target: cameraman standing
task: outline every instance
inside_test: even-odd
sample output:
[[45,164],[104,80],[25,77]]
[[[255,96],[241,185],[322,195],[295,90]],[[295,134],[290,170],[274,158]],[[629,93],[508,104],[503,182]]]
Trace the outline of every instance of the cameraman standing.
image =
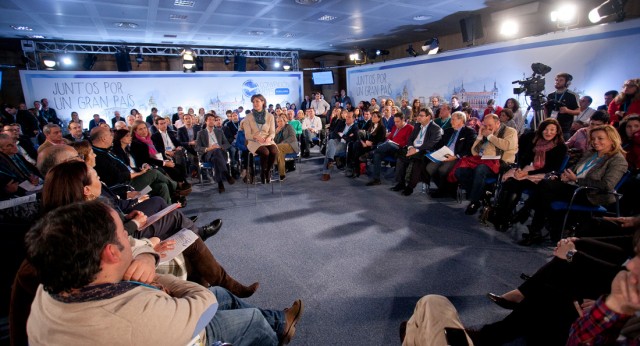
[[547,117],[556,118],[560,124],[562,129],[565,141],[571,137],[570,133],[571,127],[575,117],[580,114],[578,100],[579,98],[577,94],[567,89],[568,88],[573,78],[569,73],[558,73],[555,78],[555,87],[556,91],[547,96],[548,101],[545,105],[546,115]]

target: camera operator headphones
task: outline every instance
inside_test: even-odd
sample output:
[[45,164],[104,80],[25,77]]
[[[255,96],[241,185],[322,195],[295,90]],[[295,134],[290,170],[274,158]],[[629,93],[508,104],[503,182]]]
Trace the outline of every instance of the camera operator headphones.
[[565,88],[568,88],[571,84],[571,82],[573,78],[573,76],[567,73],[566,72],[565,83]]

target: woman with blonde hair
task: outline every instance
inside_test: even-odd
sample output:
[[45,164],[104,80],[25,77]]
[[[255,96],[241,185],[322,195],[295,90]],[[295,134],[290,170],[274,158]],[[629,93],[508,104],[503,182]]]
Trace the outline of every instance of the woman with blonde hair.
[[[611,125],[595,126],[590,133],[590,140],[591,150],[586,151],[575,167],[565,169],[558,179],[545,179],[539,182],[528,203],[535,212],[527,235],[523,234],[523,239],[518,244],[526,246],[541,243],[543,239],[541,232],[548,218],[551,238],[555,242],[560,238],[562,221],[560,215],[552,211],[551,203],[555,201],[569,201],[578,187],[589,187],[594,189],[578,195],[573,203],[591,205],[608,205],[614,203],[615,199],[611,192],[627,170],[628,166],[621,144],[621,137],[615,128]],[[516,217],[521,221],[528,217],[529,210],[521,210]]]
[[[289,124],[287,116],[283,114],[276,119],[277,123],[275,141],[278,147],[277,162],[279,177],[282,182],[285,178],[286,171],[285,162],[285,155],[291,153],[299,153],[300,149],[294,128]],[[293,112],[291,109],[291,115]]]

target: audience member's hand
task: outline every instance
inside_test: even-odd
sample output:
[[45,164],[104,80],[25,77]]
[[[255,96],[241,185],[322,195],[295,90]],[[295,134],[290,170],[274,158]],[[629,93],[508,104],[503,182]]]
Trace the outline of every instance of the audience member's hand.
[[575,250],[575,246],[574,242],[569,239],[560,239],[562,240],[558,241],[557,245],[554,249],[553,255],[561,259],[566,260],[566,255],[569,250]]
[[35,186],[39,185],[40,181],[39,177],[35,175],[31,174],[29,178],[31,184]]
[[573,171],[569,169],[565,169],[561,176],[561,181],[566,182],[573,182],[577,181],[577,177]]
[[492,131],[488,129],[483,125],[481,125],[480,128],[480,134],[484,137],[488,137],[491,133],[492,135]]
[[605,302],[608,307],[615,312],[627,315],[633,315],[636,311],[640,310],[640,294],[639,279],[634,273],[624,270],[618,273],[614,279],[611,286],[611,293],[607,298]]
[[588,299],[584,299],[582,304],[580,306],[584,314],[588,313],[591,308],[595,305],[595,300]]
[[18,191],[19,185],[20,184],[16,181],[15,181],[12,179],[7,183],[5,187],[5,191],[9,194],[12,194]]
[[169,167],[170,168],[174,167],[175,165],[172,161],[168,160],[167,160],[163,162],[163,166],[165,167]]
[[567,107],[563,106],[559,108],[559,112],[562,113],[569,113],[570,110]]
[[140,211],[132,211],[132,212],[127,215],[126,214],[126,219],[128,219],[134,221],[139,227],[145,224],[147,220],[147,216],[142,212]]
[[138,281],[144,283],[151,283],[155,278],[155,263],[156,265],[155,257],[151,254],[147,253],[143,253],[135,257],[127,269],[123,277],[124,280]]
[[613,221],[611,222],[619,223],[621,227],[625,228],[634,227],[640,226],[640,216],[636,216],[638,217],[603,217],[604,220]]
[[365,141],[365,143],[364,143],[366,147],[370,147],[374,144],[370,141],[369,140]]
[[149,199],[150,197],[150,196],[146,194],[144,195],[143,195],[139,197],[138,198],[138,203],[144,202],[145,201]]
[[527,171],[524,171],[520,169],[516,169],[516,171],[514,173],[514,177],[518,180],[520,180],[528,176],[528,175]]
[[168,150],[166,150],[165,153],[167,156],[172,157],[175,155],[174,151]]
[[417,151],[417,149],[413,147],[412,147],[410,148],[409,148],[406,155],[407,157],[410,156],[414,155]]
[[174,240],[167,240],[165,241],[159,242],[158,244],[154,246],[154,250],[159,254],[161,258],[165,258],[166,256],[166,252],[169,251],[173,250],[175,247],[176,241]]
[[138,198],[140,193],[139,191],[127,191],[126,194],[127,199],[131,199]]

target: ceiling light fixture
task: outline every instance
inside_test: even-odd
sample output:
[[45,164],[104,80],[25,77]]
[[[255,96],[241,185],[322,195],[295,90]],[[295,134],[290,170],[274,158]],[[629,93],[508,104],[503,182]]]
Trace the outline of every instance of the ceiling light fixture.
[[138,28],[139,25],[135,23],[131,22],[115,22],[114,25],[115,26],[119,28],[128,29],[133,29]]
[[231,59],[227,56],[225,56],[224,59],[224,63],[225,65],[229,65],[231,63]]
[[429,55],[431,55],[436,54],[439,50],[439,39],[435,37],[425,41],[425,42],[421,49]]
[[14,29],[14,30],[23,31],[33,31],[33,29],[31,27],[25,26],[11,25],[10,27]]
[[283,66],[282,65],[284,71],[289,71],[291,69],[291,65],[288,63],[284,63]]
[[195,1],[183,0],[175,0],[174,2],[174,6],[189,7],[194,7],[195,3]]
[[273,65],[275,69],[276,67],[276,69],[280,68],[281,65],[279,61],[275,61]]
[[70,56],[66,55],[64,56],[63,56],[61,60],[64,66],[70,66],[74,64],[74,61]]
[[599,6],[591,10],[588,15],[589,20],[593,23],[599,23],[602,19],[614,14],[616,15],[616,22],[622,22],[624,19],[626,14],[624,10],[627,0],[608,0],[603,3]]
[[407,54],[410,56],[417,57],[418,53],[413,49],[412,44],[409,44],[407,49],[406,50]]
[[137,54],[135,59],[138,65],[138,67],[140,66],[143,61],[144,63],[144,58],[142,54],[143,53],[139,53]]
[[175,14],[170,14],[169,19],[172,20],[185,20],[187,19],[187,15]]
[[249,31],[249,35],[257,36],[261,36],[264,35],[265,32],[263,31]]
[[431,19],[432,17],[428,15],[417,15],[413,17],[413,20],[418,21],[423,21]]
[[26,37],[33,39],[45,39],[45,36],[41,35],[29,35]]
[[323,0],[295,0],[296,3],[302,5],[314,5],[319,3]]
[[320,21],[332,21],[338,18],[335,16],[328,15],[324,15],[317,19]]
[[501,25],[500,30],[500,34],[504,36],[511,37],[515,36],[519,31],[519,26],[517,22],[513,20],[505,20]]
[[293,38],[295,35],[292,33],[286,33],[282,36],[285,38]]

